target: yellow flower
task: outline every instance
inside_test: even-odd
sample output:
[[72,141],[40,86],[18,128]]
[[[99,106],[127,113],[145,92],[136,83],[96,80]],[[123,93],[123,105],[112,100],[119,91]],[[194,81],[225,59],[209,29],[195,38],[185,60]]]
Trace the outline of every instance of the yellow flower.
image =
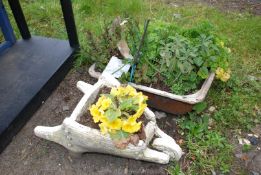
[[137,118],[137,117],[133,115],[134,116],[130,116],[127,120],[128,123],[132,123],[136,122]]
[[144,111],[147,106],[147,104],[142,104],[140,105],[139,106],[139,110],[138,108],[137,112],[132,116],[137,119],[138,118],[142,115]]
[[138,104],[139,102],[139,106],[140,105],[144,103],[148,100],[148,97],[142,94],[142,92],[138,92],[140,93],[137,93],[137,96],[139,100]]
[[102,118],[102,121],[107,128],[110,129],[118,130],[121,129],[122,125],[122,120],[121,119],[117,119],[111,122],[105,117],[106,118]]
[[230,76],[231,71],[229,70],[228,69],[226,73],[224,70],[224,69],[219,67],[218,69],[217,67],[216,73],[216,77],[222,81],[224,82],[229,81],[227,80],[231,77]]
[[141,122],[136,123],[138,122],[134,121],[136,122],[130,122],[127,120],[128,121],[124,121],[122,126],[122,130],[129,133],[134,133],[138,131],[139,131],[139,130],[141,127]]
[[117,88],[118,94],[117,96],[125,96],[125,92],[126,92],[124,87],[121,87],[121,86]]
[[102,102],[101,100],[101,105],[100,109],[104,111],[105,110],[109,108],[112,103],[112,100],[109,98],[105,98],[105,100],[104,98]]
[[118,96],[119,94],[118,90],[116,89],[118,88],[113,88],[115,87],[111,88],[110,94],[114,96]]
[[109,123],[109,125],[108,125],[110,129],[114,129],[117,130],[121,129],[122,125],[122,120],[121,119],[117,119]]
[[108,133],[108,129],[106,125],[104,124],[106,123],[101,123],[100,125],[99,123],[100,130],[102,134],[104,134]]
[[228,81],[229,77],[230,79],[230,74],[227,72],[226,72],[221,76],[220,80],[224,82]]
[[219,67],[217,68],[215,74],[216,72],[216,76],[219,80],[221,77],[224,73],[224,69]]
[[106,98],[103,94],[98,100],[96,104],[96,105],[98,108],[102,105],[102,101],[106,99]]
[[148,97],[144,95],[140,92],[138,93],[134,87],[133,89],[133,87],[129,85],[125,87],[112,88],[110,94],[116,98],[121,102],[120,98],[121,99],[129,98],[134,99],[135,99],[133,103],[135,103],[132,105],[138,105],[138,108],[135,114],[131,116],[128,113],[127,116],[129,116],[127,120],[123,119],[120,117],[112,121],[111,121],[104,115],[105,111],[105,110],[112,109],[115,107],[117,107],[112,100],[108,97],[104,95],[99,98],[96,104],[91,106],[90,111],[91,114],[95,123],[100,122],[99,126],[102,134],[111,133],[121,129],[126,132],[130,133],[134,133],[140,130],[142,122],[137,122],[136,120],[143,114],[145,109],[147,106],[146,102],[148,99]]
[[125,88],[126,92],[125,90],[126,96],[127,94],[131,96],[135,96],[137,94],[136,89],[135,89],[131,86],[129,85]]
[[121,86],[116,89],[112,89],[111,92],[112,95],[119,96],[127,96],[125,95],[135,96],[137,92],[136,93],[136,88],[135,90],[132,86],[128,85],[125,87],[121,87]]
[[90,109],[90,112],[92,116],[95,123],[99,122],[102,116],[102,114],[99,110],[99,109],[96,105],[92,105]]

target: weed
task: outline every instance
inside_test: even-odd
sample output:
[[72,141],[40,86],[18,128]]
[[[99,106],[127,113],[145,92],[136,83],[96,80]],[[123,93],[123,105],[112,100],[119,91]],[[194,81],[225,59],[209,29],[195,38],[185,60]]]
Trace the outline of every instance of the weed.
[[185,175],[182,171],[182,170],[179,164],[174,165],[176,166],[171,166],[168,171],[169,174],[176,175]]
[[244,144],[242,148],[242,152],[247,152],[251,150],[252,146],[247,144]]
[[211,170],[215,170],[220,171],[224,173],[228,171],[230,167],[226,166],[231,162],[231,157],[227,156],[232,152],[232,148],[229,144],[227,139],[218,131],[212,130],[208,128],[209,116],[205,115],[201,116],[198,116],[193,113],[189,113],[188,118],[178,120],[181,128],[185,131],[185,137],[186,143],[188,150],[187,156],[192,162],[191,167],[190,167],[193,171],[197,172],[201,172],[203,174],[208,174]]

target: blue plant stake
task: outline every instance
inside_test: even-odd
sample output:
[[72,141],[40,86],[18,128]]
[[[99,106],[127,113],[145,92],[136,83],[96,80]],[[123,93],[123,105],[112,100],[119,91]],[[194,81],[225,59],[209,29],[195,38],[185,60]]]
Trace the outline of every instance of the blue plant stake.
[[130,82],[133,82],[134,75],[136,67],[136,64],[133,64],[131,68],[130,78]]

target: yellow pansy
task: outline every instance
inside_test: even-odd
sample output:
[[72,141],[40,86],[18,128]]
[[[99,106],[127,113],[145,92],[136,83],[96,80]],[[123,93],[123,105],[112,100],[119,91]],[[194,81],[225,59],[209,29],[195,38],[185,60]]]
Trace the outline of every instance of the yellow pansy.
[[132,123],[136,122],[137,118],[134,114],[133,116],[130,116],[127,120],[128,123]]
[[96,104],[97,107],[100,107],[102,105],[102,101],[106,99],[106,98],[103,94],[98,100]]
[[121,86],[117,88],[118,94],[117,96],[125,96],[125,92],[126,92],[124,87],[121,87]]
[[104,134],[108,133],[108,129],[106,125],[104,124],[106,123],[101,123],[100,125],[99,123],[100,130],[102,134]]
[[102,115],[102,114],[99,110],[99,109],[96,105],[92,105],[90,109],[90,112],[92,116],[95,123],[99,122]]
[[138,118],[142,115],[144,111],[147,106],[147,104],[142,103],[144,104],[139,105],[139,109],[137,111],[133,116],[134,117],[137,119]]
[[118,90],[116,89],[118,88],[113,88],[115,87],[111,88],[110,94],[114,96],[118,96],[119,94]]
[[148,100],[148,97],[142,94],[142,92],[138,92],[140,93],[137,93],[137,96],[139,100],[138,104],[139,102],[139,106],[140,105],[144,103]]
[[138,122],[128,122],[128,120],[126,121],[124,121],[122,126],[122,130],[129,133],[134,133],[138,131],[139,131],[139,130],[141,127],[141,122],[136,123]]
[[122,120],[121,119],[117,119],[111,122],[106,118],[102,118],[102,122],[104,123],[107,128],[117,130],[121,129],[122,125]]
[[[115,101],[111,101],[113,100],[107,96],[103,95],[99,98],[96,104],[91,106],[90,111],[91,114],[95,123],[101,122],[99,124],[100,130],[102,134],[111,133],[112,133],[118,130],[122,130],[129,133],[134,133],[140,130],[142,121],[138,122],[137,123],[137,119],[143,114],[145,109],[147,106],[146,101],[148,97],[143,95],[141,92],[137,92],[136,89],[129,85],[124,87],[121,86],[117,88],[111,88],[111,90],[110,95],[114,96],[115,100]],[[135,99],[133,103],[133,105],[138,105],[138,109],[134,115],[130,115],[127,111],[120,111],[127,113],[128,119],[126,119],[121,117],[114,119],[116,120],[111,121],[104,115],[107,109],[113,109],[118,110],[118,104],[114,103],[117,101],[121,104],[122,99],[126,99],[130,98]]]
[[112,100],[110,98],[106,98],[101,101],[101,105],[100,109],[103,110],[105,110],[109,108],[112,103]]
[[125,89],[126,89],[125,94],[126,92],[126,96],[127,94],[131,96],[135,96],[137,94],[136,89],[135,90],[132,86],[128,85]]

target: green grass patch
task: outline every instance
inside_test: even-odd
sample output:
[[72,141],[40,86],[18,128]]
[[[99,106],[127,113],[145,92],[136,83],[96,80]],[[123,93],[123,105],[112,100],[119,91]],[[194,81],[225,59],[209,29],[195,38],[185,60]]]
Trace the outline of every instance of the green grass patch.
[[[226,84],[216,80],[211,88],[207,100],[208,106],[216,106],[216,111],[211,114],[204,113],[200,114],[192,113],[188,115],[181,116],[179,123],[181,130],[184,134],[185,143],[184,148],[188,150],[187,158],[192,162],[188,168],[182,173],[187,174],[211,174],[211,170],[218,172],[229,173],[233,158],[233,146],[229,141],[233,131],[239,129],[247,131],[260,122],[261,94],[260,90],[261,86],[260,81],[256,80],[261,77],[261,17],[252,15],[245,13],[230,13],[222,12],[214,8],[203,5],[188,4],[183,6],[177,7],[167,5],[162,2],[157,0],[149,1],[135,0],[131,1],[123,0],[111,0],[105,1],[99,0],[95,1],[73,0],[74,13],[80,42],[82,50],[78,58],[78,64],[86,63],[90,63],[91,57],[87,54],[88,46],[87,31],[91,31],[98,37],[101,33],[105,23],[118,16],[125,17],[130,17],[142,23],[148,18],[155,20],[162,20],[175,23],[185,28],[197,25],[203,21],[208,21],[216,26],[215,30],[221,37],[232,51],[232,57],[229,61],[232,72],[232,78]],[[21,2],[30,30],[33,35],[42,35],[50,37],[55,37],[63,39],[67,38],[60,6],[59,1],[47,0],[21,0]],[[181,166],[173,164],[169,169],[169,174],[182,174]],[[14,23],[13,17],[11,20],[17,37],[19,37],[18,30]],[[210,130],[208,127],[210,119],[215,123]],[[8,12],[11,17],[10,10],[7,5]],[[255,78],[248,78],[252,76]]]

